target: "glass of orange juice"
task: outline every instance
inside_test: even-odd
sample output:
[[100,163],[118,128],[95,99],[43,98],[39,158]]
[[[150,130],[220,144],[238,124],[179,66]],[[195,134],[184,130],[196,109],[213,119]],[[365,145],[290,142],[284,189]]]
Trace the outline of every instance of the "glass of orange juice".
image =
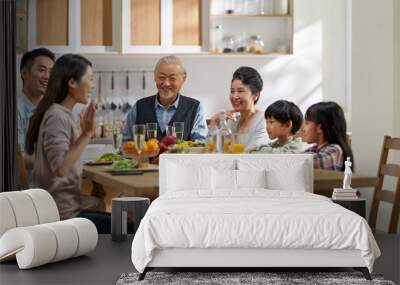
[[222,145],[223,153],[229,153],[230,151],[231,146],[232,142],[231,136],[229,135],[225,135],[221,137],[222,141]]
[[211,135],[208,137],[207,144],[208,152],[212,153],[216,151],[216,145],[217,135]]
[[233,133],[233,138],[232,143],[230,147],[232,153],[244,153],[245,149],[245,141],[246,135],[242,133],[235,133],[234,135]]

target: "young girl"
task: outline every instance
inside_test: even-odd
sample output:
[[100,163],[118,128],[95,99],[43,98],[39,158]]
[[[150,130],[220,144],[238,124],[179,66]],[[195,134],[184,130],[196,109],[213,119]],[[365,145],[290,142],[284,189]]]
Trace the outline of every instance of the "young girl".
[[346,137],[346,123],[343,110],[336,102],[321,102],[313,105],[308,108],[305,115],[304,134],[304,140],[308,143],[316,144],[308,149],[305,153],[312,153],[314,157],[314,168],[327,169],[337,171],[343,171],[345,158],[350,157],[354,167],[354,163],[353,154],[351,148],[347,142]]

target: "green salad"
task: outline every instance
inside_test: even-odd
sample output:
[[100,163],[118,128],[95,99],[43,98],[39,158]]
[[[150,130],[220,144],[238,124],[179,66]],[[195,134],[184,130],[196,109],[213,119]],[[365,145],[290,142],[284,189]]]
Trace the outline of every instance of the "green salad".
[[186,154],[190,153],[190,150],[187,149],[182,147],[176,147],[178,148],[174,148],[169,151],[171,153],[181,153]]
[[121,155],[113,153],[109,152],[111,153],[106,153],[100,156],[96,161],[99,162],[112,162],[122,160],[125,158]]
[[127,159],[123,158],[125,159],[115,161],[111,166],[112,169],[115,170],[125,170],[134,169],[137,165],[137,163],[132,161],[132,160]]

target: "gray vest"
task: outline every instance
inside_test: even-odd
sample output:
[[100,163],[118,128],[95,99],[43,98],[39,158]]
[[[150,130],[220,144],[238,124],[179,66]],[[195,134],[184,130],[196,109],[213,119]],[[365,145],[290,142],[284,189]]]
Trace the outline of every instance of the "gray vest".
[[[171,125],[175,122],[184,122],[184,140],[191,140],[191,132],[193,128],[198,107],[200,103],[199,101],[189,97],[179,95],[179,102],[176,111],[168,124]],[[137,111],[135,124],[157,123],[158,127],[157,134],[157,139],[159,140],[166,135],[166,131],[162,132],[158,123],[155,110],[156,95],[152,95],[154,96],[146,97],[141,99],[136,102],[136,107]]]

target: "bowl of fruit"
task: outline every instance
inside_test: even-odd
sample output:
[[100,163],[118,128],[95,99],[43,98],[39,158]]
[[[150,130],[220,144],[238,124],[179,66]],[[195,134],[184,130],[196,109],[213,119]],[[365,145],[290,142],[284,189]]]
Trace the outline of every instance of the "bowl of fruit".
[[133,159],[137,159],[150,158],[158,156],[160,152],[160,145],[157,139],[151,139],[149,140],[144,142],[140,151],[141,152],[138,151],[134,142],[135,141],[128,141],[124,143],[123,148],[123,153],[125,157]]

